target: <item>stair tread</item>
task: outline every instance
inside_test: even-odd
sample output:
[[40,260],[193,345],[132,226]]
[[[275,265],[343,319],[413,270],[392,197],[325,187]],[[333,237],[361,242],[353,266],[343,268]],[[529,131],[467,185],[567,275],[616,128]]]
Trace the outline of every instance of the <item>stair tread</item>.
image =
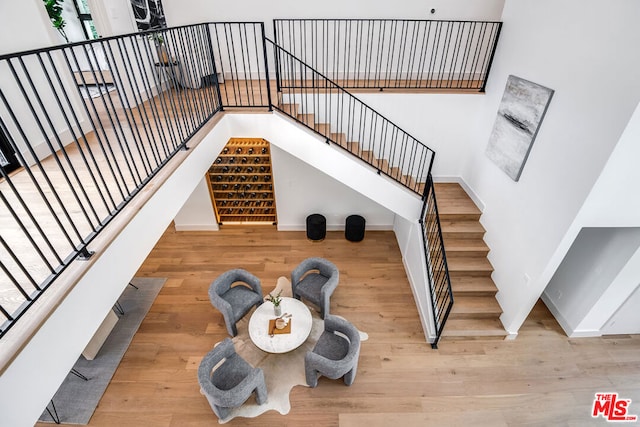
[[456,183],[434,183],[435,190],[439,213],[441,216],[454,215],[471,215],[476,217],[476,220],[481,215],[481,211],[469,197],[462,187]]
[[485,231],[484,227],[477,221],[471,220],[452,220],[448,219],[442,220],[441,218],[441,225],[443,232],[450,233],[484,233]]
[[446,238],[444,238],[444,242],[445,248],[447,252],[462,252],[466,251],[473,252],[477,252],[479,251],[485,254],[489,252],[489,248],[483,240],[479,238],[475,239],[463,238],[458,238],[449,236]]
[[486,257],[482,257],[465,255],[460,255],[454,252],[447,253],[447,264],[450,272],[453,271],[465,271],[488,272],[493,272],[493,267]]
[[466,294],[475,294],[479,293],[489,295],[495,295],[497,288],[491,278],[487,276],[483,277],[464,276],[458,277],[452,274],[451,281],[454,297],[454,298],[463,296]]
[[443,332],[443,337],[454,337],[477,336],[487,336],[504,337],[508,334],[504,329],[499,319],[449,319],[447,322]]
[[451,313],[458,313],[495,314],[501,314],[502,312],[500,306],[494,297],[473,296],[461,296],[455,297],[454,295],[454,305]]

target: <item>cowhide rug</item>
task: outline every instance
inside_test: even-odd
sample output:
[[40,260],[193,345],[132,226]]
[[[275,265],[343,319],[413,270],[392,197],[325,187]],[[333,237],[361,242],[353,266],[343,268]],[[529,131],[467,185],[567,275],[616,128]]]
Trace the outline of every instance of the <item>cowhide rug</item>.
[[[232,339],[237,353],[253,366],[261,368],[264,372],[268,396],[268,402],[262,405],[258,405],[255,400],[255,394],[251,397],[241,406],[233,410],[227,418],[218,420],[221,425],[237,417],[253,418],[269,410],[275,410],[284,415],[291,410],[289,395],[292,388],[298,385],[307,387],[305,374],[304,363],[305,354],[312,350],[324,329],[324,322],[314,308],[310,307],[313,323],[309,338],[297,349],[291,352],[282,354],[275,354],[267,353],[257,348],[250,339],[248,333],[248,323],[251,313],[247,314],[241,321],[237,323],[238,335]],[[282,289],[281,296],[291,297],[291,286],[289,280],[284,277],[280,277],[275,288],[270,292],[275,294]],[[361,341],[367,340],[369,335],[360,331]]]

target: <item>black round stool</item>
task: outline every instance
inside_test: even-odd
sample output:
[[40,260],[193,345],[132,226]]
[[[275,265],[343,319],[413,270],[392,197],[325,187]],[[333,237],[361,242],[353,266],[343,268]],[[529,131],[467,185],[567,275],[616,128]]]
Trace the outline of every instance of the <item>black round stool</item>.
[[318,241],[323,240],[326,235],[326,220],[324,216],[320,214],[311,214],[306,219],[306,230],[307,238],[311,240]]
[[365,232],[365,225],[366,221],[362,216],[358,215],[351,215],[346,218],[345,233],[345,238],[350,241],[354,242],[358,242],[363,240]]

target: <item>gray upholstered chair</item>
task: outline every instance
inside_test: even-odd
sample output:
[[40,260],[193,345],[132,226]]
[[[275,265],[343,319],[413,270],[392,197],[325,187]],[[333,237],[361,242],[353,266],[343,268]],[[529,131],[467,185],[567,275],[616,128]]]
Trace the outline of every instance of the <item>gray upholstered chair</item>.
[[221,420],[228,416],[231,409],[242,405],[251,395],[255,390],[257,403],[260,405],[267,402],[267,391],[263,371],[259,368],[254,368],[237,354],[230,338],[226,339],[210,351],[203,359],[198,370],[198,379],[201,389],[201,393],[205,395],[214,412]]
[[211,284],[209,290],[209,295],[211,303],[215,307],[223,314],[227,329],[231,336],[236,336],[237,332],[236,323],[246,315],[253,306],[258,306],[263,303],[263,298],[260,280],[255,276],[247,271],[242,269],[234,269],[225,272],[214,280]]
[[331,262],[325,259],[316,257],[304,259],[292,272],[291,277],[292,295],[299,300],[302,297],[319,307],[321,318],[324,318],[330,311],[330,298],[337,286],[339,281],[339,272],[336,266]]
[[313,350],[305,354],[305,371],[307,384],[311,387],[316,387],[319,374],[334,380],[344,376],[344,383],[349,387],[353,382],[356,375],[360,349],[360,338],[359,331],[348,321],[340,317],[327,315],[324,321],[325,330],[320,337]]

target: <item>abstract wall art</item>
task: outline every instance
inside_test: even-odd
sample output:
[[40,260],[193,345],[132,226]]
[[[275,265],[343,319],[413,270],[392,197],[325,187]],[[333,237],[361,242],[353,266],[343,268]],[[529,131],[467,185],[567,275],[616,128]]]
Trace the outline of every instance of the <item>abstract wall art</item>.
[[149,30],[166,28],[166,21],[164,11],[162,5],[161,0],[130,0],[132,5],[133,10],[136,23],[139,31],[144,31]]
[[554,92],[553,90],[510,74],[507,80],[505,89],[485,154],[502,170],[515,181],[519,180],[537,134]]

